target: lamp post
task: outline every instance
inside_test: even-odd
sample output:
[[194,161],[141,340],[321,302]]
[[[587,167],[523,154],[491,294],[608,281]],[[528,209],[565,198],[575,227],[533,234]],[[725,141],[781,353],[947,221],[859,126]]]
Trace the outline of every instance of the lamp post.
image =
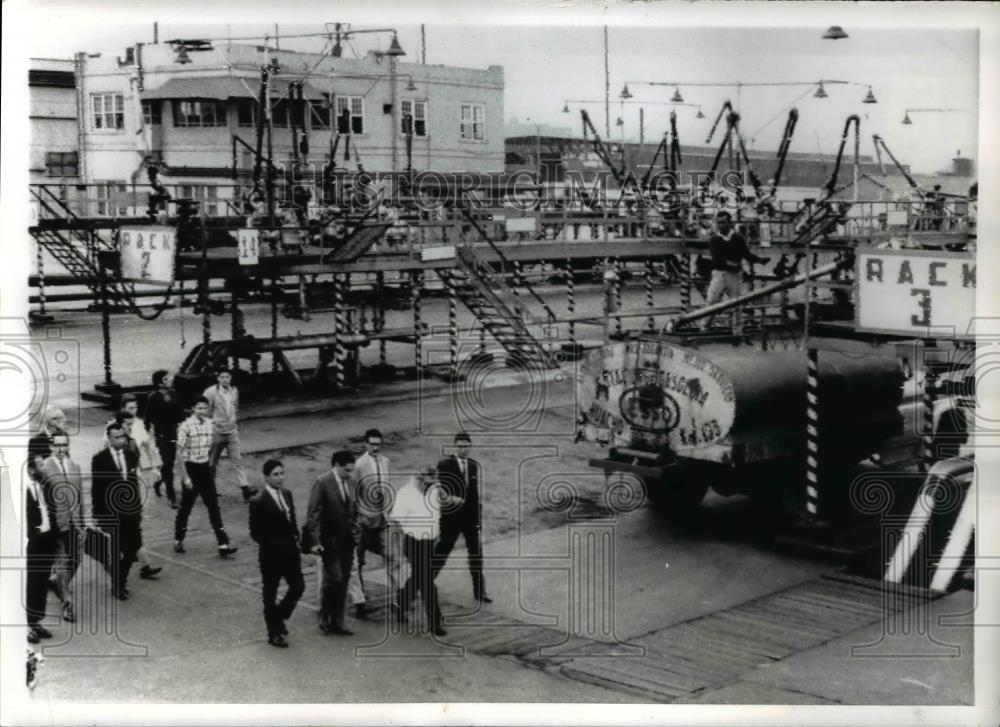
[[873,92],[871,85],[859,82],[833,79],[820,79],[815,81],[773,82],[698,82],[664,81],[653,82],[626,80],[622,95],[628,91],[628,84],[670,87],[674,88],[673,102],[684,102],[680,87],[708,87],[735,88],[737,93],[737,109],[740,105],[742,88],[750,87],[812,86],[818,88],[813,97],[825,99],[828,95],[825,89],[825,85],[849,85],[867,88],[867,93],[861,101],[866,104],[876,104],[877,100]]
[[[619,96],[619,101],[622,114],[615,123],[622,129],[622,138],[624,142],[624,105],[640,105],[640,144],[644,138],[644,107],[652,105],[660,106],[697,108],[696,120],[705,118],[699,104],[682,102],[680,103],[670,102],[630,100],[634,97],[630,94],[626,95],[627,86]],[[599,100],[565,100],[562,112],[566,114],[570,113],[569,104],[582,105],[604,103]]]
[[942,108],[910,108],[905,110],[904,119],[900,122],[904,125],[910,125],[913,123],[909,114],[922,113],[967,113],[970,111],[966,109]]

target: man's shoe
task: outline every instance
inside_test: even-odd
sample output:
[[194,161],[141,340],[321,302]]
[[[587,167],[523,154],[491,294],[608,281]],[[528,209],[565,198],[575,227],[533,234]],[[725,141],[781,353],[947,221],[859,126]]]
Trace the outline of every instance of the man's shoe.
[[268,638],[268,643],[273,646],[283,648],[287,648],[289,645],[283,636],[279,634],[277,634]]
[[220,557],[226,557],[235,553],[238,551],[238,547],[232,546],[227,544],[219,547],[218,550]]
[[170,508],[175,510],[179,509],[179,505],[173,500],[172,499],[169,503]]
[[494,601],[490,597],[485,594],[481,594],[476,596],[476,600],[482,603],[491,603]]
[[53,634],[47,629],[43,626],[39,625],[35,625],[32,630],[40,639],[49,639],[53,637]]
[[446,636],[448,632],[442,626],[438,626],[432,630],[435,636]]
[[114,596],[117,600],[124,601],[128,600],[129,597],[127,591],[124,589],[118,589],[114,591]]
[[27,635],[27,642],[34,644],[38,644],[40,639],[34,628],[29,628]]
[[146,565],[141,568],[139,572],[140,577],[144,579],[155,579],[156,575],[162,571],[162,567],[153,567]]
[[375,609],[371,608],[365,603],[360,603],[355,606],[354,613],[356,618],[362,620],[366,620],[369,615],[374,612]]
[[75,622],[75,616],[73,607],[72,603],[67,601],[62,608],[62,619],[67,622],[71,623]]
[[184,547],[183,541],[178,540],[174,546],[174,551],[177,553],[185,553],[186,551]]
[[280,628],[281,635],[286,636],[289,634],[286,623],[282,620]]
[[338,627],[334,627],[329,630],[329,633],[336,635],[342,635],[349,636],[354,635],[354,632],[346,628]]

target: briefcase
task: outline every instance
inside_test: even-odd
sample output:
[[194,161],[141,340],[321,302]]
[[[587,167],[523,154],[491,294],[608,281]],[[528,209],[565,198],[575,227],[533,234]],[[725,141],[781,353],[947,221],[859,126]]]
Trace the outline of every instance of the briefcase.
[[111,539],[109,535],[103,531],[92,526],[86,526],[83,542],[84,553],[103,565],[107,570],[109,562],[112,562],[111,555]]

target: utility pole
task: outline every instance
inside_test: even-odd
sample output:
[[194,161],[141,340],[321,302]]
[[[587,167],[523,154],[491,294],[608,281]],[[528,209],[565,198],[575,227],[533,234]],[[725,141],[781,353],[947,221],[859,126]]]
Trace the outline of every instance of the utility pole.
[[421,63],[426,65],[426,44],[425,25],[421,23]]
[[610,88],[609,59],[608,26],[604,25],[604,58],[605,80],[605,138],[610,138]]

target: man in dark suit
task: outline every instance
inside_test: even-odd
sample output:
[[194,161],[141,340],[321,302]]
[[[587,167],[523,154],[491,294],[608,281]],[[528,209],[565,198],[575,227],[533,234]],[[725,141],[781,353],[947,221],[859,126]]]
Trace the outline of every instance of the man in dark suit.
[[345,450],[334,452],[331,461],[332,469],[319,478],[314,485],[309,500],[306,526],[303,532],[303,551],[320,556],[322,560],[322,576],[320,628],[324,633],[342,635],[353,634],[343,625],[349,579],[356,545],[357,511],[352,478],[355,460],[354,454]]
[[442,509],[440,537],[435,547],[434,558],[434,576],[442,569],[460,534],[465,540],[475,600],[485,603],[491,603],[492,599],[486,595],[485,583],[482,571],[481,513],[480,488],[482,469],[480,463],[468,456],[471,448],[471,438],[466,432],[459,432],[455,437],[456,454],[442,460],[437,464],[438,480],[446,493],[456,505]]
[[[299,534],[292,495],[282,487],[284,479],[284,468],[280,460],[270,459],[263,464],[265,488],[249,500],[249,529],[251,538],[259,544],[259,561],[263,584],[264,615],[268,633],[268,641],[271,645],[284,648],[288,646],[285,636],[288,632],[285,623],[290,617],[304,590],[304,583],[299,552]],[[276,603],[278,585],[282,578],[286,580],[287,590],[282,602]]]
[[143,491],[138,482],[138,459],[136,454],[127,447],[127,437],[120,423],[114,421],[106,427],[106,436],[109,444],[92,458],[92,510],[95,523],[110,539],[110,557],[105,565],[111,576],[113,593],[118,600],[128,599],[127,580],[129,571],[142,544],[141,531],[142,495]]
[[26,560],[26,611],[28,627],[27,639],[31,643],[38,643],[40,639],[52,638],[52,633],[40,624],[45,615],[48,582],[53,566],[57,544],[57,531],[55,514],[44,493],[41,470],[50,450],[47,437],[38,436],[31,439],[28,446],[27,477],[25,481],[25,528],[27,537]]

